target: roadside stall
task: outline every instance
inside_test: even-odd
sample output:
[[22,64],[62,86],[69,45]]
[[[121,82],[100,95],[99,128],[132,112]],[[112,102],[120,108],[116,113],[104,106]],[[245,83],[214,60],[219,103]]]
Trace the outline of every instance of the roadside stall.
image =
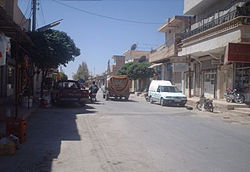
[[24,142],[26,138],[26,121],[20,117],[21,113],[20,108],[20,96],[23,90],[23,81],[22,83],[23,71],[22,66],[25,62],[23,58],[23,54],[28,54],[31,49],[32,45],[31,41],[24,31],[7,15],[5,10],[0,6],[0,155],[9,154],[13,154],[14,152],[13,145],[14,141]]

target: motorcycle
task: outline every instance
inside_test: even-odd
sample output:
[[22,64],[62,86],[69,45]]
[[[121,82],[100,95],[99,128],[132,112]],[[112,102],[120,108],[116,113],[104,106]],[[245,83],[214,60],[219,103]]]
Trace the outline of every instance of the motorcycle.
[[96,96],[97,93],[89,93],[89,97],[91,102],[92,103],[96,101],[97,101]]
[[204,96],[201,96],[199,101],[197,102],[196,103],[196,108],[200,111],[202,111],[202,107],[203,108],[208,111],[211,112],[213,112],[214,108],[213,104],[213,100],[205,98]]
[[245,98],[237,89],[233,89],[233,90],[229,88],[225,91],[227,92],[224,94],[224,98],[225,97],[227,102],[233,102],[241,104],[244,103],[245,99]]

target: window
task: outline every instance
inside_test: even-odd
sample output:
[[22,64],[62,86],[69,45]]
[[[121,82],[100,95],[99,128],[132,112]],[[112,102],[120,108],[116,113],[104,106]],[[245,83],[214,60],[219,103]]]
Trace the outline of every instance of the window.
[[59,88],[79,88],[79,84],[75,82],[59,82],[58,85]]
[[160,89],[161,92],[179,92],[178,88],[174,86],[161,86]]

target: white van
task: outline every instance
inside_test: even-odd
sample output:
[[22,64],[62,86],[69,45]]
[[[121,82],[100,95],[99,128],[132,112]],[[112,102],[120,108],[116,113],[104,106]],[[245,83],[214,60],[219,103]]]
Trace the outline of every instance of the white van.
[[160,80],[152,80],[148,92],[148,96],[151,103],[156,102],[160,103],[162,106],[169,105],[176,105],[185,106],[185,105],[187,101],[187,97],[180,91],[179,91],[177,87],[173,85],[172,84],[170,81]]

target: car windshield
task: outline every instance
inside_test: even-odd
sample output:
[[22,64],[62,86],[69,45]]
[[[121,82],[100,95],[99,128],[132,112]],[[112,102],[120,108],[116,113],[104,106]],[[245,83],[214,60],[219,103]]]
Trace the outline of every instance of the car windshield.
[[173,86],[161,86],[160,89],[161,92],[180,92],[177,87]]
[[75,82],[59,82],[58,85],[59,88],[79,88],[79,85]]

